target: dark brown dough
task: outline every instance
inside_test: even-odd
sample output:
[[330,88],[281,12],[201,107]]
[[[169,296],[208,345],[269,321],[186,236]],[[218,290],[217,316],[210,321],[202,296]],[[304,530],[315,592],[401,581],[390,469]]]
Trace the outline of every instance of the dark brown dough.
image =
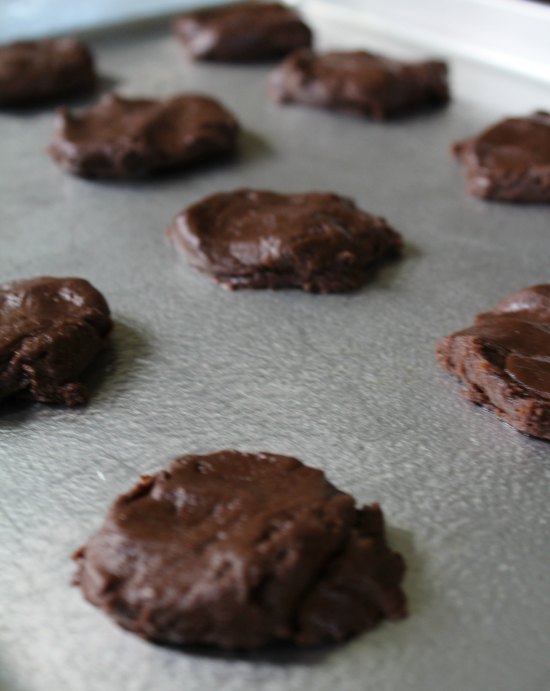
[[294,102],[369,116],[380,120],[443,104],[449,100],[446,63],[439,61],[430,61],[415,63],[406,63],[362,51],[316,54],[312,50],[302,49],[288,56],[270,75],[269,84],[270,93],[274,100],[283,103]]
[[312,32],[304,23],[297,12],[286,5],[279,3],[257,3],[243,2],[189,12],[176,18],[173,25],[174,32],[183,43],[191,56],[196,59],[233,62],[251,62],[280,57],[298,48],[311,46]]
[[399,255],[402,245],[401,236],[381,218],[362,211],[349,199],[330,193],[284,194],[246,189],[212,195],[193,205],[179,214],[167,231],[169,237],[184,253],[193,266],[210,275],[226,288],[271,288],[296,287],[312,292],[343,292],[357,289],[368,280],[374,267],[383,260]]
[[212,98],[193,94],[181,95],[162,101],[124,98],[111,94],[86,111],[76,114],[60,108],[57,118],[57,131],[49,150],[53,159],[70,173],[92,178],[134,178],[160,171],[191,166],[200,162],[233,154],[237,147],[239,124],[232,114]]
[[453,153],[464,165],[468,192],[476,197],[515,202],[550,202],[550,114],[540,111],[530,116],[505,119],[472,138],[454,144],[452,148]]
[[550,440],[550,283],[524,289],[499,303],[493,311],[478,315],[474,326],[443,338],[437,345],[437,356],[441,366],[458,378],[465,387],[464,394],[472,401],[493,411],[502,419],[520,431],[536,437]]
[[87,400],[87,392],[79,378],[105,346],[112,325],[109,308],[103,296],[88,282],[79,278],[40,277],[32,279],[0,284],[0,400],[13,396],[21,396],[45,403],[82,404]]
[[54,40],[29,41],[0,46],[0,105],[11,106],[21,106],[41,103],[93,89],[96,83],[93,59],[87,47],[75,39],[69,38],[62,38]]
[[406,615],[406,601],[400,586],[404,572],[403,557],[389,549],[385,541],[383,515],[377,504],[357,509],[353,498],[332,486],[321,471],[306,466],[294,458],[264,453],[254,454],[235,451],[222,451],[204,456],[185,456],[174,461],[168,470],[144,477],[135,487],[114,502],[100,531],[74,555],[79,565],[76,580],[88,600],[114,618],[118,624],[147,639],[173,645],[202,644],[245,649],[283,642],[307,646],[341,641],[377,625],[383,618],[398,619]]

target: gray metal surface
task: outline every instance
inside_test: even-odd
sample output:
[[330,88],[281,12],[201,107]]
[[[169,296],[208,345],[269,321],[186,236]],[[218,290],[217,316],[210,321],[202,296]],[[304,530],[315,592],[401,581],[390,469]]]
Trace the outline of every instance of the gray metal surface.
[[[550,686],[549,480],[550,445],[524,436],[459,397],[458,386],[437,368],[432,351],[437,337],[468,324],[472,316],[518,288],[550,279],[550,208],[484,203],[465,196],[461,171],[447,153],[448,144],[503,115],[550,106],[548,89],[463,62],[453,62],[454,101],[447,110],[385,125],[303,108],[273,106],[265,96],[266,67],[190,65],[163,28],[100,36],[94,42],[101,70],[126,94],[167,95],[186,88],[216,94],[241,116],[246,132],[240,161],[160,180],[133,184],[92,183],[65,175],[43,154],[52,130],[52,113],[1,114],[0,271],[1,280],[45,274],[84,276],[105,293],[114,311],[117,356],[87,408],[72,410],[34,405],[0,417],[0,690],[5,691],[303,691],[546,691]],[[407,559],[411,617],[326,652],[233,656],[163,650],[121,631],[69,586],[73,568],[68,556],[98,527],[109,503],[142,473],[164,467],[175,455],[224,447],[289,453],[324,469],[333,483],[354,493],[360,502],[381,501],[387,517],[391,542]],[[354,197],[364,208],[385,215],[407,238],[407,256],[363,290],[350,296],[310,296],[297,291],[227,293],[175,257],[163,238],[163,229],[181,208],[205,194],[241,186],[291,191],[329,189]],[[325,46],[367,46],[409,56],[414,52],[317,15],[312,18]]]

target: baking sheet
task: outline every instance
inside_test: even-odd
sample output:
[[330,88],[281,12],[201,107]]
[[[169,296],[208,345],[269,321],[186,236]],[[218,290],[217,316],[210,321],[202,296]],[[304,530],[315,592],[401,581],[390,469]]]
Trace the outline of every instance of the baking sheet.
[[[245,131],[240,161],[138,184],[93,183],[64,175],[44,154],[52,129],[51,111],[0,115],[0,277],[5,280],[44,274],[85,276],[104,292],[114,312],[116,356],[85,410],[35,406],[5,412],[0,416],[0,690],[5,691],[177,691],[303,691],[366,691],[546,691],[550,686],[549,444],[523,436],[459,397],[457,385],[438,369],[433,354],[436,338],[470,323],[472,316],[523,286],[550,280],[550,208],[486,203],[465,196],[461,171],[446,152],[450,141],[470,134],[502,115],[550,107],[548,89],[464,61],[452,61],[453,102],[447,110],[384,125],[295,106],[279,107],[265,97],[266,66],[239,67],[189,64],[163,24],[96,36],[92,41],[105,82],[126,94],[164,96],[185,89],[216,94],[242,118]],[[232,656],[161,649],[120,630],[69,586],[73,568],[68,556],[99,526],[108,504],[142,473],[159,469],[179,454],[210,451],[225,447],[291,454],[325,470],[330,480],[364,502],[380,501],[388,518],[390,543],[406,557],[411,617],[329,650]],[[209,193],[243,186],[289,191],[332,190],[354,197],[363,208],[385,216],[407,239],[406,258],[379,273],[378,280],[354,295],[313,297],[297,291],[227,293],[181,261],[164,241],[163,229],[181,208]],[[419,51],[358,30],[353,20],[337,22],[312,8],[310,18],[324,47],[367,47],[413,58]]]

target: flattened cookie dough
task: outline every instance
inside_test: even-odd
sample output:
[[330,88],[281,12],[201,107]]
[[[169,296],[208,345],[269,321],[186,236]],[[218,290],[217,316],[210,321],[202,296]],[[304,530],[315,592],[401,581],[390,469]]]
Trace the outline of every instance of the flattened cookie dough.
[[79,380],[106,344],[112,325],[109,308],[103,296],[88,281],[78,278],[39,277],[32,279],[0,284],[0,400],[14,396],[30,398],[40,402],[76,405],[86,403],[87,390]]
[[87,47],[73,38],[62,38],[54,40],[26,41],[0,46],[0,106],[23,106],[41,103],[93,89],[97,80],[94,69],[93,59]]
[[271,74],[269,80],[269,91],[274,100],[283,103],[298,103],[364,115],[380,120],[443,104],[449,100],[446,63],[439,61],[428,61],[416,63],[405,63],[363,51],[316,53],[311,50],[303,49],[288,56]]
[[76,581],[87,599],[110,615],[119,625],[147,639],[172,645],[207,644],[230,649],[248,649],[281,642],[307,646],[341,641],[377,625],[383,619],[398,619],[406,615],[406,600],[400,586],[404,572],[404,560],[386,545],[382,511],[377,504],[357,509],[353,498],[328,482],[321,471],[304,465],[294,458],[264,453],[254,454],[228,450],[202,456],[185,456],[174,461],[167,470],[145,478],[113,504],[100,531],[75,555],[78,565]]
[[185,255],[194,267],[207,273],[226,288],[276,288],[293,287],[319,293],[342,292],[358,289],[371,277],[372,269],[382,261],[398,255],[402,246],[402,237],[381,218],[360,210],[352,200],[330,193],[285,194],[244,189],[236,191],[211,195],[181,212],[167,230],[167,235]]
[[189,12],[176,18],[173,24],[174,32],[183,43],[191,56],[196,59],[235,62],[252,62],[281,57],[298,48],[311,46],[312,33],[295,10],[286,5],[277,2],[265,3],[242,2]]
[[70,173],[91,178],[134,178],[170,169],[185,168],[206,160],[225,157],[236,152],[239,126],[235,117],[217,101],[206,96],[191,94],[179,95],[164,101],[125,98],[111,94],[89,109],[78,114],[60,108],[57,118],[57,130],[49,151],[52,158]]
[[451,151],[464,164],[468,192],[476,197],[513,202],[550,202],[550,113],[540,111],[526,117],[508,118],[496,124],[474,137],[454,144]]
[[465,388],[464,393],[468,399],[493,411],[502,419],[520,431],[539,438],[550,440],[550,283],[524,289],[502,301],[491,311],[477,316],[474,326],[443,338],[437,345],[437,358],[442,366],[461,381]]

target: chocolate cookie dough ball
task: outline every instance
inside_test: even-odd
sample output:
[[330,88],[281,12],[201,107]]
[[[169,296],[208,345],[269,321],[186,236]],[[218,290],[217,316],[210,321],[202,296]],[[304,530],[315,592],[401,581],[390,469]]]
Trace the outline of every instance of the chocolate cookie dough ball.
[[176,18],[173,24],[174,32],[194,59],[228,62],[255,62],[280,57],[298,48],[311,46],[312,32],[295,10],[285,4],[274,2],[265,3],[243,2],[201,9],[186,13]]
[[360,210],[350,199],[329,193],[282,194],[266,191],[245,189],[211,195],[181,212],[167,230],[167,235],[196,268],[207,273],[226,288],[278,288],[293,287],[312,292],[329,293],[355,290],[368,281],[374,268],[383,261],[399,255],[402,245],[401,236],[381,218]]
[[88,281],[78,278],[39,277],[31,279],[0,284],[0,400],[11,397],[23,397],[46,403],[81,404],[87,400],[86,389],[80,378],[93,363],[100,351],[105,347],[112,325],[109,308],[103,296]]
[[75,556],[78,563],[77,581],[87,599],[110,615],[119,625],[150,640],[173,645],[206,644],[231,649],[257,648],[278,642],[307,646],[341,641],[377,625],[382,619],[398,619],[406,615],[405,597],[400,586],[404,571],[404,560],[386,545],[382,512],[377,504],[357,509],[354,498],[331,485],[320,470],[308,467],[294,458],[269,454],[222,451],[208,455],[179,457],[167,470],[146,478],[114,502],[100,531]]
[[492,311],[478,315],[473,326],[445,337],[437,344],[437,356],[440,364],[464,385],[464,395],[470,400],[496,413],[499,417],[520,431],[539,438],[550,440],[550,284],[542,284],[521,290],[502,301]]
[[94,69],[93,59],[89,50],[84,44],[72,38],[19,42],[0,46],[0,106],[21,106],[34,105],[91,90],[95,86],[97,79]]
[[550,113],[540,111],[530,116],[505,119],[472,138],[455,143],[452,148],[452,152],[464,165],[468,192],[473,195],[482,198],[514,202],[550,202]]
[[98,104],[80,113],[73,113],[64,108],[58,111],[56,134],[49,149],[50,155],[63,168],[73,174],[91,178],[136,178],[168,170],[189,168],[201,162],[224,158],[236,152],[239,130],[239,125],[235,117],[217,101],[209,97],[195,94],[183,94],[164,100],[130,99],[111,94],[102,99]]
[[269,88],[272,98],[281,103],[297,103],[366,116],[380,120],[412,113],[431,107],[441,106],[449,101],[446,63],[434,60],[413,63],[400,61],[364,51],[316,53],[304,48],[288,56],[270,75]]

